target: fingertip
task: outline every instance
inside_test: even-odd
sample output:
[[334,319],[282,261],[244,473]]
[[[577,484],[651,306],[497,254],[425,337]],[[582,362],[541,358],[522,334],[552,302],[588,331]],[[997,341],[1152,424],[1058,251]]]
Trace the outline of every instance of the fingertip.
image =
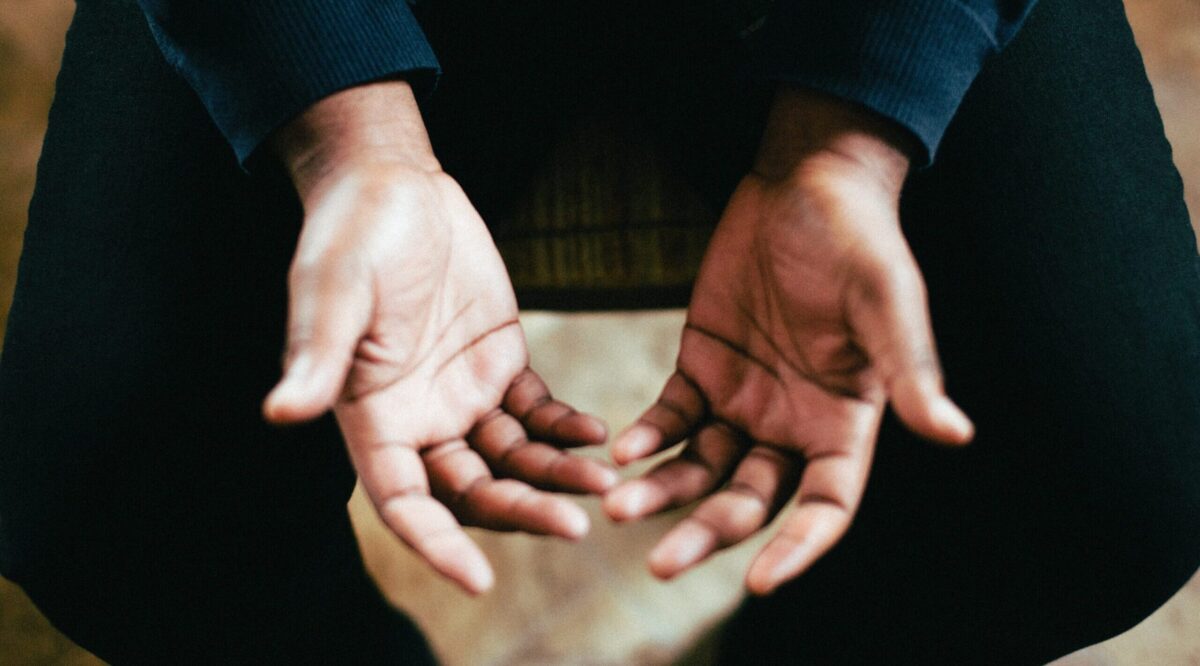
[[670,534],[661,540],[651,551],[647,557],[647,566],[652,575],[662,580],[668,580],[676,574],[678,570],[677,558],[673,556],[670,540]]
[[595,494],[604,494],[612,490],[620,483],[621,479],[620,474],[614,469],[606,465],[598,463],[593,469],[597,470],[592,475],[592,479],[590,483],[589,491]]
[[960,446],[968,444],[973,438],[975,430],[974,424],[958,406],[937,387],[930,383],[907,382],[897,388],[892,397],[892,403],[897,415],[913,432],[936,443],[952,446]]
[[769,566],[760,555],[753,563],[745,578],[745,587],[750,594],[760,597],[769,595],[775,591],[784,579],[776,573],[777,566]]
[[662,580],[672,579],[692,567],[705,558],[716,544],[704,535],[688,534],[685,522],[661,540],[648,556],[647,561],[651,573]]
[[746,577],[746,586],[748,591],[757,596],[769,595],[786,582],[803,574],[823,551],[810,537],[798,541],[780,534],[766,546],[753,561]]
[[343,373],[326,363],[319,363],[307,355],[302,355],[290,364],[281,380],[265,399],[262,408],[263,417],[269,422],[279,425],[300,423],[316,418],[332,407],[338,393]]
[[656,430],[643,424],[634,424],[618,435],[611,448],[611,456],[617,465],[623,466],[640,459],[652,453],[657,449],[660,438]]
[[265,420],[270,423],[277,425],[291,425],[312,419],[322,413],[325,409],[307,404],[293,379],[284,379],[264,400],[262,407],[262,413]]
[[489,592],[494,588],[495,580],[494,574],[490,568],[484,573],[480,573],[464,583],[464,588],[471,596],[476,597],[480,596]]
[[975,436],[975,426],[968,416],[952,401],[947,396],[941,396],[934,406],[933,413],[935,421],[942,427],[946,436],[943,440],[948,444],[963,446],[970,443]]
[[776,586],[765,578],[761,576],[756,576],[748,575],[745,582],[745,586],[748,593],[757,597],[764,597],[774,592]]
[[280,409],[276,395],[278,388],[276,388],[264,399],[261,405],[261,412],[263,419],[269,423],[276,425],[284,425],[286,422],[280,412]]
[[574,504],[568,504],[570,508],[566,511],[561,524],[561,528],[559,533],[562,537],[572,541],[578,541],[583,539],[590,531],[590,520],[586,512],[580,507]]
[[964,412],[947,397],[943,395],[939,395],[927,402],[926,414],[920,420],[914,419],[913,430],[935,442],[950,446],[964,446],[972,440],[975,430],[974,425]]
[[607,426],[598,418],[588,414],[580,413],[575,413],[555,425],[551,439],[560,445],[565,447],[592,446],[603,444],[608,438]]
[[495,586],[495,574],[489,563],[481,553],[476,553],[477,557],[471,558],[462,568],[455,579],[463,590],[472,596],[479,596],[490,591]]
[[613,522],[624,522],[628,519],[625,514],[624,508],[617,500],[613,498],[611,492],[603,498],[601,504],[604,514]]
[[581,430],[579,434],[579,439],[592,445],[598,445],[602,444],[608,440],[608,427],[602,420],[595,416],[588,414],[583,415]]
[[[620,483],[621,478],[617,470],[605,462],[583,457],[575,457],[570,459],[570,464],[561,466],[561,472],[557,478],[546,484],[556,491],[574,494],[597,495],[602,496],[609,492]],[[539,486],[545,489],[551,489],[544,486]]]
[[644,511],[649,502],[649,491],[638,479],[612,489],[603,499],[602,506],[607,516],[615,522],[625,522],[638,518]]
[[658,548],[647,557],[647,567],[650,573],[656,578],[663,581],[668,581],[674,578],[679,572],[678,568],[664,556],[657,554]]

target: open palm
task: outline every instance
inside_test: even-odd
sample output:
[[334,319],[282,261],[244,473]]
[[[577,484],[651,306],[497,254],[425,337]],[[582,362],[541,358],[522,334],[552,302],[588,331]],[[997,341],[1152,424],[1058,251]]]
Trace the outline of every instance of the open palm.
[[264,405],[269,419],[291,423],[316,416],[332,406],[361,482],[384,522],[440,572],[474,593],[488,589],[493,575],[484,556],[460,527],[466,525],[579,538],[588,530],[587,514],[574,504],[543,490],[602,493],[615,481],[615,472],[597,462],[568,456],[556,447],[602,443],[606,431],[600,422],[552,399],[544,383],[528,366],[529,359],[513,293],[502,262],[483,223],[457,184],[448,176],[383,162],[367,165],[306,197],[306,219],[291,276],[289,355],[285,377]]
[[706,253],[689,308],[676,370],[656,403],[613,443],[613,456],[620,464],[645,457],[688,438],[680,455],[610,492],[604,505],[612,518],[626,521],[707,498],[667,535],[650,555],[650,566],[658,576],[671,578],[719,549],[738,543],[764,527],[795,494],[799,505],[751,565],[746,584],[752,592],[765,593],[803,571],[845,533],[862,495],[883,410],[889,398],[902,419],[919,434],[956,444],[970,439],[971,424],[943,394],[928,321],[921,278],[899,228],[896,210],[898,192],[865,179],[857,166],[832,163],[776,180],[753,174],[745,178],[730,201]]

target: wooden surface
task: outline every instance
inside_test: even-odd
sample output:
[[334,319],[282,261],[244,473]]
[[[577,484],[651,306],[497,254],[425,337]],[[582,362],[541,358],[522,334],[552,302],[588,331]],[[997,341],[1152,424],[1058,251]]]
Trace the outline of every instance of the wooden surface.
[[[669,520],[616,528],[598,518],[595,502],[586,503],[597,527],[582,546],[569,546],[527,537],[481,535],[484,546],[498,566],[499,588],[482,600],[470,601],[434,578],[385,533],[357,496],[351,505],[370,566],[388,596],[413,612],[449,664],[602,663],[668,663],[737,600],[740,569],[747,554],[742,548],[669,585],[657,584],[644,573],[641,557]],[[524,318],[535,360],[559,394],[601,414],[617,427],[630,421],[656,391],[671,362],[681,320],[679,312],[570,316],[535,314]],[[67,0],[4,0],[0,5],[0,329],[9,303],[21,233],[63,35],[73,7]],[[1185,181],[1190,210],[1200,211],[1200,36],[1200,3],[1196,0],[1128,0],[1127,4]],[[1200,577],[1160,611],[1128,634],[1063,659],[1062,664],[1200,664]],[[97,661],[53,631],[13,584],[0,580],[0,664],[93,664]],[[663,203],[647,196],[649,209],[662,210]]]

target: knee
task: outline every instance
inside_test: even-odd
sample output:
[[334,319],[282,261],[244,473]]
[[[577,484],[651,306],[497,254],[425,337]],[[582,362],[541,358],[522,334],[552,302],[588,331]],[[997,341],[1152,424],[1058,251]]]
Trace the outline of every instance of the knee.
[[1042,579],[1048,593],[1058,598],[1059,603],[1049,602],[1039,612],[1051,636],[1055,636],[1055,654],[1045,655],[1051,659],[1123,634],[1143,622],[1187,585],[1200,567],[1200,540],[1194,531],[1148,534],[1151,530],[1131,531],[1121,538],[1108,541],[1109,546],[1120,540],[1121,547],[1104,548],[1102,544],[1086,544],[1072,553],[1079,558],[1076,562],[1062,561],[1058,571]]

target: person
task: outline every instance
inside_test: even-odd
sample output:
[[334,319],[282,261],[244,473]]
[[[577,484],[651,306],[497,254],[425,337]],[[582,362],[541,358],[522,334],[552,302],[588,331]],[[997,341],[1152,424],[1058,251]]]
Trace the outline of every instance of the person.
[[[1181,586],[1200,561],[1200,385],[1200,265],[1168,147],[1119,2],[1040,2],[927,0],[884,3],[780,0],[767,10],[728,2],[501,3],[401,2],[90,0],[78,3],[51,116],[0,375],[0,565],[65,633],[109,662],[429,661],[420,633],[385,606],[364,574],[344,507],[356,472],[384,522],[442,574],[474,594],[490,587],[493,574],[461,523],[579,538],[588,527],[581,510],[546,490],[604,493],[608,515],[624,521],[703,499],[649,556],[652,571],[667,578],[760,529],[796,494],[798,505],[746,574],[750,591],[770,595],[745,605],[730,625],[723,660],[1042,662],[1132,626]],[[555,399],[529,366],[512,289],[491,238],[505,236],[504,212],[562,120],[614,99],[627,102],[708,200],[724,206],[696,280],[677,370],[656,405],[612,443],[621,464],[688,439],[679,457],[619,486],[612,470],[555,449],[604,441],[604,426]],[[914,445],[914,434],[958,446],[952,450]],[[972,421],[943,390],[941,365]],[[284,376],[272,367],[287,333]]]

